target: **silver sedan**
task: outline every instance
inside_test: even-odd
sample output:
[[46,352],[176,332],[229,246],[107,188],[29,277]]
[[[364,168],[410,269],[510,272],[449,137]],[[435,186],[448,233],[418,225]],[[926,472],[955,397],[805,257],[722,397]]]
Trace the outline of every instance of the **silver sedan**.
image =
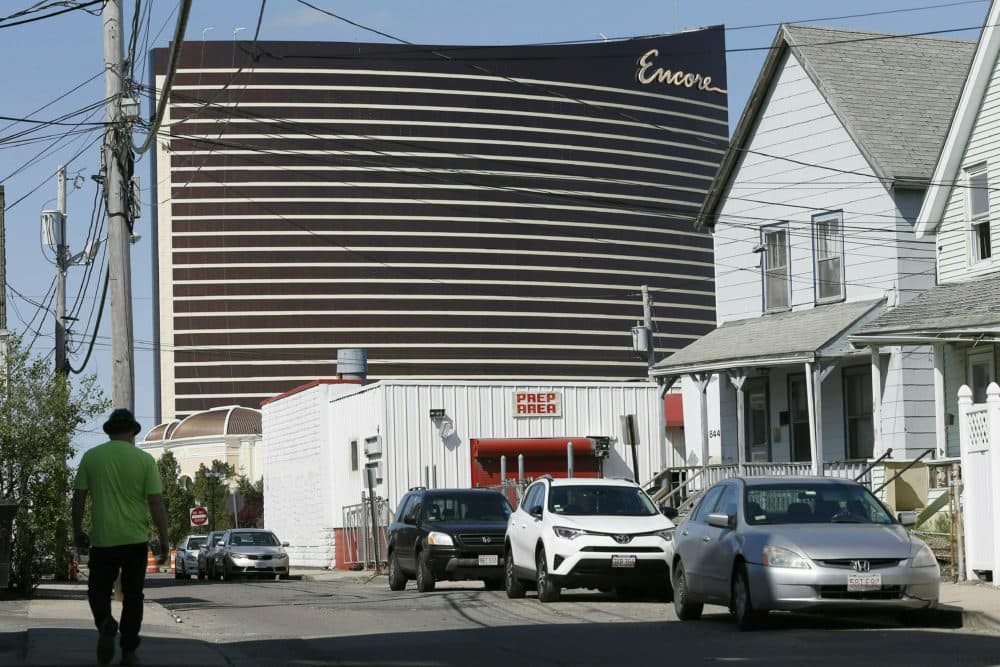
[[937,562],[929,547],[904,529],[917,519],[912,512],[901,512],[896,518],[863,486],[850,480],[820,477],[754,477],[728,479],[707,490],[696,508],[677,528],[672,573],[675,609],[680,620],[699,619],[704,603],[727,605],[743,630],[755,627],[770,610],[820,610],[893,609],[904,611],[934,607],[938,601],[940,574]]

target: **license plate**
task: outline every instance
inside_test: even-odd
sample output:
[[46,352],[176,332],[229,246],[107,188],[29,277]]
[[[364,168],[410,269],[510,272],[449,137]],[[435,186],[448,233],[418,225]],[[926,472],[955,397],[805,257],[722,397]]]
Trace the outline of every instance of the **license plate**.
[[611,561],[612,568],[633,568],[636,566],[637,558],[633,555],[613,555]]
[[478,555],[478,566],[499,566],[499,556],[494,554],[495,555]]
[[852,592],[856,592],[878,590],[882,588],[882,579],[881,574],[850,574],[847,580],[847,591]]
[[255,567],[259,569],[267,569],[270,567],[269,564],[259,562],[255,564]]

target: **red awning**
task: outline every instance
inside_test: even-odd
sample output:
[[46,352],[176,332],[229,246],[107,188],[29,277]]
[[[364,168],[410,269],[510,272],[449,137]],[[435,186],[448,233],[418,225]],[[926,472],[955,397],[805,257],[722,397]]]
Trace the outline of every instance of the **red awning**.
[[471,439],[471,449],[473,458],[479,458],[498,457],[502,455],[515,458],[519,454],[523,454],[527,457],[534,456],[544,456],[565,455],[567,451],[567,444],[572,442],[574,455],[593,455],[594,449],[594,443],[586,437],[565,437],[563,438],[523,438]]
[[665,394],[664,399],[665,423],[667,428],[679,427],[684,428],[683,402],[683,398],[682,394]]

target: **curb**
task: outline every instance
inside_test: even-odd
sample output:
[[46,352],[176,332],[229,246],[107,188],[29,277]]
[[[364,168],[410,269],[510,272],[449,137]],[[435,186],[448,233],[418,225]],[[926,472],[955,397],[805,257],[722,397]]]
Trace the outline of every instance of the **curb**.
[[993,633],[1000,634],[1000,619],[982,611],[968,610],[962,610],[962,627],[965,628],[979,630]]

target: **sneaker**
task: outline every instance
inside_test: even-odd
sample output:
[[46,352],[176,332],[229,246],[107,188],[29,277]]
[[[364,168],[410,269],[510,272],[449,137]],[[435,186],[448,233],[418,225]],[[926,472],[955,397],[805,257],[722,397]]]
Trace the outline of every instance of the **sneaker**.
[[137,655],[135,652],[128,652],[123,654],[120,664],[123,665],[139,665],[141,664]]
[[118,629],[118,624],[113,617],[107,617],[99,626],[99,635],[96,652],[98,664],[103,665],[109,664],[113,658],[115,653],[115,639]]

